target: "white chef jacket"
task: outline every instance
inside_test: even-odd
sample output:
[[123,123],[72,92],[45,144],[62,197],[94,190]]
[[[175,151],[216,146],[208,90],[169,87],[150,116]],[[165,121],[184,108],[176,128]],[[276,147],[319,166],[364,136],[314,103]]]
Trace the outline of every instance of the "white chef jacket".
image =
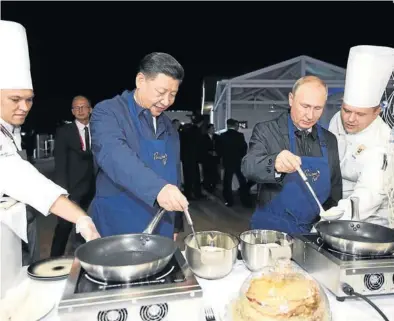
[[[7,290],[13,286],[12,282],[19,273],[22,266],[21,255],[21,239],[27,242],[26,204],[30,205],[43,214],[48,216],[50,208],[59,196],[67,194],[67,191],[60,187],[44,176],[32,165],[20,157],[14,144],[11,139],[0,131],[0,238],[0,299],[4,297]],[[0,123],[5,124],[6,129],[10,132],[10,126],[0,119]],[[14,140],[20,149],[20,140],[18,138]],[[10,197],[4,197],[5,194]]]
[[[350,197],[354,196],[359,198],[359,209],[360,219],[368,222],[388,226],[388,201],[387,196],[384,190],[385,172],[383,169],[384,154],[388,155],[388,144],[390,133],[390,127],[378,116],[367,128],[360,132],[355,134],[347,134],[342,123],[340,112],[337,112],[330,122],[329,130],[337,136],[341,171],[343,182],[343,199],[339,201],[338,207],[345,209],[345,215],[340,219],[351,220],[351,212]],[[390,164],[387,166],[394,166]]]

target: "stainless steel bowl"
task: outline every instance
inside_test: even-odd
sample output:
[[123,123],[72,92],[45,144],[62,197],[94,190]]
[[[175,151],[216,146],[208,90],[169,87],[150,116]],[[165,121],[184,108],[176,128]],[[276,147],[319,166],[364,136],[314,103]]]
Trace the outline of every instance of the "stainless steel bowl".
[[283,247],[288,246],[292,249],[293,238],[285,233],[272,230],[262,230],[257,229],[253,230],[244,231],[240,236],[240,248],[243,260],[248,269],[254,272],[263,269],[263,268],[272,264],[271,259],[271,252],[270,250],[271,244],[276,244],[276,246]]
[[[201,248],[199,250],[193,234],[189,234],[185,239],[185,255],[188,265],[195,275],[201,278],[213,280],[223,278],[231,272],[232,268],[236,261],[237,257],[239,241],[237,237],[230,234],[217,231],[204,231],[200,232],[196,232],[196,237]],[[215,251],[207,251],[211,249]]]

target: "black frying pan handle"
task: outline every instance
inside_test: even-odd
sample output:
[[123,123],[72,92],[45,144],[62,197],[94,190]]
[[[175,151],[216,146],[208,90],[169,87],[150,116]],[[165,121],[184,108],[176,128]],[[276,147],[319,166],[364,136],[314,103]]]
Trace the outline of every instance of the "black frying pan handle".
[[151,221],[147,227],[143,232],[144,233],[149,234],[153,234],[153,232],[157,226],[163,216],[167,211],[165,209],[161,208],[160,207],[158,211]]

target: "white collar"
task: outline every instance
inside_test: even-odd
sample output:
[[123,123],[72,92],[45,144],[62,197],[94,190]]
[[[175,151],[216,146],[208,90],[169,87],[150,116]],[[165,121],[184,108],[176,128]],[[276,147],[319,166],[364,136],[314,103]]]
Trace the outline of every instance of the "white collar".
[[311,133],[312,132],[312,128],[307,129],[303,129],[299,128],[298,127],[294,125],[298,130],[302,132],[303,131],[307,131],[305,132]]
[[89,121],[87,125],[83,124],[79,121],[75,119],[75,122],[77,126],[80,131],[83,131],[85,127],[88,127],[89,129]]
[[16,128],[12,125],[6,122],[1,118],[0,119],[0,124],[2,124],[6,129],[7,130],[12,134],[14,133],[14,129]]

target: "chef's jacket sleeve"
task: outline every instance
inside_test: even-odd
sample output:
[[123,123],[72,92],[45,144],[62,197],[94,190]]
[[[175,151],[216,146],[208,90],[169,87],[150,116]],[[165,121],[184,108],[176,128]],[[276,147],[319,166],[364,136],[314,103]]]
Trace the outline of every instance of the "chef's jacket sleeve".
[[384,189],[385,179],[385,172],[382,168],[384,158],[384,151],[377,148],[374,150],[370,150],[368,154],[365,155],[365,162],[361,171],[353,192],[346,200],[341,200],[338,205],[345,210],[345,214],[342,219],[351,219],[351,214],[350,197],[359,197],[359,211],[360,219],[363,220],[375,214],[384,203],[386,197],[387,197]]
[[247,179],[259,183],[272,183],[277,184],[282,181],[283,176],[275,172],[275,163],[278,153],[272,154],[268,153],[269,147],[268,149],[269,144],[267,138],[266,131],[267,129],[264,123],[258,123],[254,128],[249,143],[249,148],[246,155],[243,159],[241,168],[244,175]]
[[135,151],[131,149],[127,143],[125,135],[119,125],[110,105],[105,101],[95,106],[90,122],[92,139],[92,150],[96,160],[97,164],[104,173],[116,184],[135,195],[150,206],[154,206],[157,196],[162,188],[169,183],[160,177],[139,158]]
[[30,205],[38,211],[45,215],[49,214],[50,209],[59,196],[67,194],[67,191],[54,183],[43,175],[31,164],[27,161],[23,160],[16,152],[4,151],[0,151],[0,192],[9,196],[20,202]]

